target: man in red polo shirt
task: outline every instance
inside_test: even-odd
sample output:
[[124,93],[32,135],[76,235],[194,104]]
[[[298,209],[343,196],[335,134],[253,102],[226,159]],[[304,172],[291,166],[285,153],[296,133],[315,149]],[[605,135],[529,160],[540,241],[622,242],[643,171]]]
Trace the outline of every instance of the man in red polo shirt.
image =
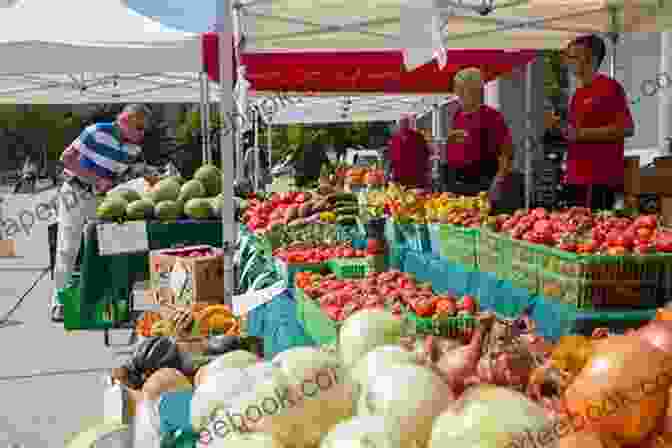
[[571,100],[568,113],[568,126],[564,133],[568,142],[567,167],[568,183],[574,186],[580,199],[585,199],[586,205],[595,210],[608,210],[613,208],[615,200],[615,193],[621,190],[624,180],[624,142],[626,137],[631,137],[634,133],[634,124],[628,106],[627,97],[621,85],[617,81],[597,72],[606,54],[606,47],[602,39],[594,35],[581,37],[569,44],[565,57],[568,68],[576,75],[577,85],[575,93]]
[[389,143],[389,150],[392,175],[393,182],[409,187],[425,188],[428,184],[429,170],[429,148],[422,134],[412,129],[410,125],[410,119],[407,115],[400,120],[398,133],[393,136]]

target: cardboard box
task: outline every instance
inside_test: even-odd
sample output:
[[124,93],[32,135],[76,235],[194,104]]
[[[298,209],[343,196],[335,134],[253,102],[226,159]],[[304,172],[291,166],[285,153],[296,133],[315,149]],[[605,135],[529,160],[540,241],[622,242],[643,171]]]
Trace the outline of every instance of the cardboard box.
[[0,257],[17,257],[16,250],[16,244],[15,240],[0,240]]
[[[158,292],[159,298],[176,305],[188,305],[195,302],[222,303],[224,299],[224,289],[223,285],[224,271],[224,264],[223,255],[220,250],[208,245],[154,251],[150,252],[150,287]],[[183,254],[195,251],[200,251],[207,249],[215,251],[216,255],[201,257],[184,257]]]

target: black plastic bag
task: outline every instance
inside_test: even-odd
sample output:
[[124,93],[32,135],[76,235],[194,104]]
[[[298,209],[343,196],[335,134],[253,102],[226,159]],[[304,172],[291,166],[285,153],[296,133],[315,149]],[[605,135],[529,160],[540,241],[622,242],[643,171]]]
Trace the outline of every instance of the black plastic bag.
[[497,176],[493,181],[488,192],[488,196],[492,207],[491,214],[510,213],[525,206],[524,200],[525,194],[525,183],[523,173],[514,172],[508,176],[503,177]]
[[184,368],[184,361],[179,351],[177,346],[173,340],[167,337],[162,337],[155,336],[149,338],[141,343],[134,352],[131,358],[125,365],[128,370],[128,387],[140,389],[146,380],[146,374],[162,368],[172,368],[182,371]]

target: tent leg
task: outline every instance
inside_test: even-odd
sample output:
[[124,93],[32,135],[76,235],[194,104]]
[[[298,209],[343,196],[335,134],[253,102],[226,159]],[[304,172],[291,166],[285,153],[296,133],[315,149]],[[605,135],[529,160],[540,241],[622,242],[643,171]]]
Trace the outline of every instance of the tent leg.
[[[224,125],[220,129],[220,147],[223,184],[222,218],[223,230],[224,268],[224,284],[225,304],[232,306],[232,301],[235,285],[233,256],[234,256],[237,229],[235,221],[235,213],[233,191],[234,172],[232,162],[233,150],[233,142],[232,133],[227,132]],[[222,118],[232,116],[233,106],[233,83],[231,77],[232,46],[228,44],[231,37],[230,28],[233,24],[232,19],[232,13],[231,0],[222,0],[219,4],[221,9],[219,13],[222,26],[219,33],[220,89],[220,113]]]
[[[532,206],[533,184],[533,170],[534,146],[532,143],[532,138],[525,138],[524,143],[526,147],[524,152],[525,156],[525,206],[528,210]],[[524,135],[533,137],[534,133],[531,116],[532,112],[532,61],[526,65],[525,94],[525,128]]]
[[201,72],[200,75],[200,101],[199,105],[200,117],[201,135],[202,157],[202,162],[207,164],[208,160],[206,138],[207,131],[205,119],[205,80],[208,74]]

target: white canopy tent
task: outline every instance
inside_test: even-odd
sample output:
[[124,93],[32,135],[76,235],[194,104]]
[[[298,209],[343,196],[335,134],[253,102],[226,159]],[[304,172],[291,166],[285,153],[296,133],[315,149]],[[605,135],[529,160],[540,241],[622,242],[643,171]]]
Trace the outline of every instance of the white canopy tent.
[[136,101],[147,102],[199,102],[202,61],[200,36],[162,27],[159,23],[141,16],[128,9],[123,0],[98,0],[94,3],[84,0],[43,1],[39,0],[0,0],[0,60],[4,61],[0,73],[0,102],[25,103],[107,103]]

